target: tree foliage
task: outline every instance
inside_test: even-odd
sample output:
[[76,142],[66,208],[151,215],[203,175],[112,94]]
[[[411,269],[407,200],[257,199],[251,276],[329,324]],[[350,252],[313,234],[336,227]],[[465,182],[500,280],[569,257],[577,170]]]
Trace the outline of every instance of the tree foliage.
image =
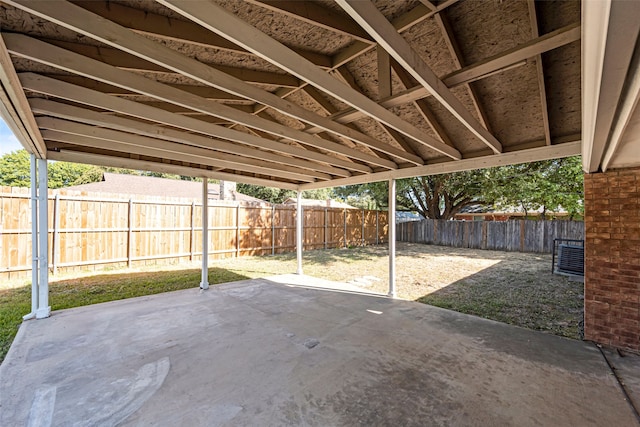
[[[201,178],[161,173],[139,171],[128,169],[95,166],[75,163],[62,162],[58,161],[48,163],[48,187],[53,189],[101,181],[104,172],[159,177],[192,181],[201,181]],[[30,156],[26,150],[17,150],[0,157],[0,185],[4,186],[25,187],[30,187]]]
[[[571,218],[583,215],[583,178],[580,157],[570,157],[562,159],[551,160],[472,171],[435,175],[398,180],[396,184],[397,202],[398,210],[406,209],[416,211],[426,218],[441,219],[451,219],[464,208],[471,205],[484,205],[506,210],[517,208],[527,213],[540,209],[543,217],[549,211],[567,210]],[[388,182],[377,182],[366,184],[341,187],[335,190],[337,195],[354,206],[378,209],[387,208]]]
[[542,161],[525,164],[513,165],[490,169],[486,172],[494,184],[487,188],[488,197],[492,198],[498,208],[520,207],[526,214],[534,210],[540,210],[543,219],[548,211],[566,210],[571,218],[583,215],[583,177],[580,156],[559,159]]
[[[251,184],[237,183],[237,191],[240,193],[261,199],[274,204],[283,203],[287,198],[296,197],[296,191],[255,185]],[[302,198],[324,200],[333,197],[333,193],[331,189],[319,189],[317,190],[311,190],[303,191]]]

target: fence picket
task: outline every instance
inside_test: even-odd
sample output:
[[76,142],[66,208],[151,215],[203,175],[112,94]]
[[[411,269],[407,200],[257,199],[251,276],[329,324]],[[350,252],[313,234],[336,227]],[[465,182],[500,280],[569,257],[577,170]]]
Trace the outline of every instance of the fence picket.
[[397,231],[398,241],[480,249],[545,253],[551,253],[553,249],[553,242],[554,238],[584,239],[584,222],[559,220],[545,221],[522,220],[514,221],[452,221],[427,219],[425,220],[401,223],[397,225]]
[[[51,190],[49,194],[50,202],[50,254],[55,255],[56,270],[66,270],[112,264],[123,267],[156,262],[197,261],[201,256],[202,228],[200,216],[202,209],[200,200],[153,197],[137,197],[59,190]],[[295,250],[295,207],[281,205],[259,206],[220,202],[211,206],[210,219],[211,259],[235,256],[275,254]],[[349,212],[343,208],[305,207],[304,250],[346,246],[353,244],[374,244],[385,241],[388,229],[388,213],[356,210]],[[29,188],[0,187],[0,280],[26,278],[31,268],[31,248]],[[59,212],[59,223],[53,219],[54,212]]]

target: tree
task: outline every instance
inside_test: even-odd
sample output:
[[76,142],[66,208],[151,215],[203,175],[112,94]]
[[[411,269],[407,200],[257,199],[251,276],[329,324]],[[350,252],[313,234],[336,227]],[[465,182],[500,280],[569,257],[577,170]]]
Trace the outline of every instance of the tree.
[[542,161],[525,164],[513,165],[488,170],[488,174],[494,184],[487,190],[498,206],[503,208],[517,206],[521,207],[526,216],[530,211],[541,209],[541,215],[543,219],[549,210],[553,211],[566,210],[571,218],[583,215],[583,175],[580,156]]
[[0,185],[5,186],[26,187],[30,187],[30,156],[26,150],[17,150],[0,157]]
[[[275,204],[283,203],[287,198],[296,197],[296,192],[292,190],[281,189],[277,188],[260,186],[251,184],[238,183],[237,188],[237,192],[247,195]],[[303,198],[323,200],[333,197],[333,193],[331,189],[320,189],[316,190],[307,190],[302,193]]]
[[[436,175],[404,179],[396,181],[396,202],[398,210],[415,210],[425,218],[442,219],[450,219],[465,207],[474,204],[488,203],[479,189],[484,187],[486,179],[484,172],[472,171],[448,174]],[[379,209],[385,209],[388,205],[388,182],[377,182],[368,184],[348,186],[336,189],[336,193],[344,200],[357,207]],[[359,205],[354,199],[363,199],[366,206]]]
[[[192,181],[201,181],[201,178],[162,173],[147,172],[128,169],[96,166],[58,161],[48,163],[48,188],[52,189],[101,181],[104,172],[159,177]],[[23,149],[6,154],[0,158],[0,186],[30,187],[30,155]],[[214,183],[218,180],[209,180]]]
[[487,185],[486,174],[482,171],[467,171],[455,173],[427,176],[401,180],[397,184],[397,198],[401,205],[408,206],[413,205],[419,214],[426,218],[437,219],[451,219],[466,207],[479,204],[490,204],[491,200],[484,191]]
[[[556,211],[563,209],[569,212],[570,219],[583,214],[583,178],[580,156],[551,160],[472,171],[435,175],[398,180],[396,184],[398,210],[405,209],[415,210],[426,218],[443,219],[450,219],[465,207],[478,204],[490,206],[496,205],[499,209],[520,208],[526,213],[542,208],[543,218],[548,210]],[[388,190],[387,181],[360,185],[347,186],[336,189],[336,193],[344,200],[355,206],[362,207],[386,208]],[[360,206],[352,200],[359,200],[368,206]]]

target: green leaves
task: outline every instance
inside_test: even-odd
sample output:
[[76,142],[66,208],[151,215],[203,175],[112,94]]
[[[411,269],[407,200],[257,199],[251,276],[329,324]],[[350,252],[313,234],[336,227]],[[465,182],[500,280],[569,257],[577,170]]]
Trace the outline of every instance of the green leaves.
[[[471,205],[480,205],[493,206],[498,210],[521,210],[526,213],[540,209],[544,212],[566,210],[572,219],[583,214],[583,176],[580,157],[567,158],[487,169],[429,176],[398,180],[396,185],[398,210],[407,209],[416,211],[426,218],[441,219],[452,219],[456,213]],[[386,208],[388,190],[386,181],[367,184],[342,187],[335,190],[336,194],[354,206],[378,209]]]
[[[150,176],[193,181],[198,181],[202,179],[198,178],[188,177],[171,174],[148,172],[142,172],[133,170],[107,167],[101,167],[82,164],[62,162],[49,162],[48,167],[48,188],[52,189],[101,181],[104,172]],[[26,150],[18,150],[0,157],[0,186],[30,187],[30,156]]]

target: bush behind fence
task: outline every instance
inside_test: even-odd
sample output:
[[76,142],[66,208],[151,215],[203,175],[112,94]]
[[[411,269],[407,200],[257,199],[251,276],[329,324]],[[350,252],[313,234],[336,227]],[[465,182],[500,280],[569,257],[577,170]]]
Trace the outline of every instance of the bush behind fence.
[[427,219],[426,220],[401,223],[397,225],[397,241],[423,243],[465,248],[542,253],[553,253],[553,242],[555,238],[584,239],[584,223],[576,221],[554,220],[550,221],[530,220],[488,221],[456,221]]

